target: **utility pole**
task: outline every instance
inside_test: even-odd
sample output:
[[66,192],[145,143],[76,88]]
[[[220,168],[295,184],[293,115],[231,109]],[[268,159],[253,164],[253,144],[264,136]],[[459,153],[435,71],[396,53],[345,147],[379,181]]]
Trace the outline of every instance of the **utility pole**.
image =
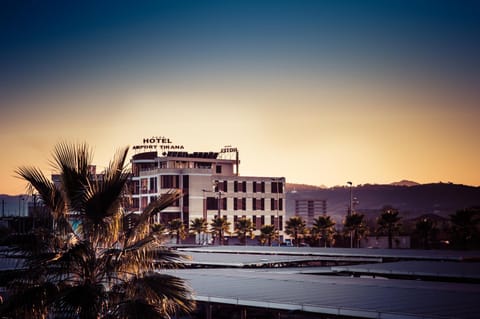
[[[351,216],[352,212],[353,201],[352,192],[352,183],[353,182],[349,181],[346,183],[349,185],[350,191],[350,200],[348,212],[347,216]],[[353,248],[353,230],[351,230],[350,233],[350,248]]]

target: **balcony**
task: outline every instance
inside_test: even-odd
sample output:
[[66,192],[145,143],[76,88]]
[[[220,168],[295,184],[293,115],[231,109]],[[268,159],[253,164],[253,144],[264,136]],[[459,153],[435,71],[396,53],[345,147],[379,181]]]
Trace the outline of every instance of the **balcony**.
[[178,175],[201,174],[211,174],[213,169],[209,168],[156,168],[154,169],[141,171],[139,175],[141,177],[153,176],[158,175]]

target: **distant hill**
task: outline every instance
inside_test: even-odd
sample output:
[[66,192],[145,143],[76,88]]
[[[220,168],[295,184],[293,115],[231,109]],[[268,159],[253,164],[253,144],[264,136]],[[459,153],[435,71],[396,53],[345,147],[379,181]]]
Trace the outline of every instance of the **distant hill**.
[[[367,215],[377,215],[384,205],[390,205],[398,209],[404,218],[413,218],[425,214],[435,214],[446,218],[457,210],[474,206],[480,206],[480,187],[476,187],[449,183],[421,184],[407,182],[407,186],[396,183],[393,185],[377,185],[369,184],[357,186],[352,188],[352,193],[357,203],[354,209]],[[327,201],[327,213],[334,216],[337,221],[341,220],[345,216],[350,200],[350,188],[345,186],[322,189],[323,188],[319,188],[311,190],[288,192],[286,208],[289,215],[294,213],[295,209],[295,199],[322,199]]]
[[420,184],[413,181],[403,180],[402,181],[396,182],[391,183],[390,185],[395,186],[415,186],[420,185]]
[[287,192],[307,191],[317,190],[326,189],[327,187],[323,185],[319,186],[310,185],[304,184],[288,183],[287,182],[285,187]]

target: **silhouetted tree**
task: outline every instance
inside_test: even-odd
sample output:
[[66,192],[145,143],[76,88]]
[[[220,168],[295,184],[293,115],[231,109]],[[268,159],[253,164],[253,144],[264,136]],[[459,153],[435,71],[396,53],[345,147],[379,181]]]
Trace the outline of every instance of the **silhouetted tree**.
[[334,236],[336,232],[335,227],[335,223],[330,216],[320,216],[313,220],[313,225],[311,230],[311,234],[314,241],[317,242],[322,238],[324,242],[324,247],[327,247],[327,244],[330,245],[334,239]]
[[181,279],[157,272],[157,262],[172,265],[181,258],[177,253],[162,246],[159,237],[150,231],[149,219],[161,210],[170,206],[181,197],[181,193],[176,191],[163,195],[157,200],[151,202],[128,229],[122,228],[123,214],[122,204],[129,175],[124,166],[128,148],[119,151],[101,176],[91,173],[91,151],[85,144],[73,145],[63,143],[56,146],[53,155],[53,164],[60,175],[60,183],[54,183],[37,168],[22,167],[17,170],[17,174],[28,182],[31,192],[36,191],[50,210],[54,223],[53,231],[39,228],[11,239],[9,243],[15,256],[24,258],[24,263],[14,271],[0,272],[1,286],[7,286],[9,297],[0,309],[1,317],[20,318],[48,318],[52,317],[71,318],[164,318],[174,314],[177,310],[190,311],[195,307],[190,290]]
[[254,228],[251,219],[245,218],[239,218],[235,224],[234,226],[235,232],[236,233],[241,244],[246,245],[246,241],[247,235],[252,239],[254,238],[253,233]]
[[462,249],[466,249],[475,244],[479,237],[479,231],[478,227],[480,219],[480,209],[470,208],[456,211],[456,213],[450,216],[451,225],[452,243],[454,246]]
[[182,220],[178,218],[177,218],[168,222],[167,227],[169,233],[171,237],[175,236],[176,240],[176,244],[180,244],[182,239],[185,239],[186,237],[187,232],[186,231],[185,226]]
[[304,234],[306,228],[306,224],[304,220],[299,216],[293,216],[286,221],[285,232],[285,233],[289,235],[293,235],[295,244],[298,248],[299,244],[299,236],[303,234]]
[[354,213],[350,215],[347,215],[344,221],[344,235],[350,237],[354,247],[359,247],[359,243],[361,239],[365,238],[368,234],[368,228],[364,219],[364,215],[362,214]]
[[276,230],[274,225],[265,225],[261,227],[260,231],[261,233],[259,239],[261,245],[264,245],[266,242],[268,246],[271,246],[273,242],[274,241],[278,239],[278,234]]
[[203,218],[195,218],[195,219],[191,221],[191,225],[190,226],[191,232],[199,236],[198,242],[196,243],[200,244],[201,242],[200,238],[203,233],[204,235],[207,231],[208,225],[207,221]]
[[223,245],[224,241],[224,237],[225,233],[228,233],[230,228],[231,223],[227,221],[227,219],[223,217],[217,217],[213,219],[212,218],[211,226],[212,232],[218,240],[218,245]]
[[421,219],[416,223],[415,230],[415,234],[416,234],[420,237],[420,241],[423,248],[425,249],[429,249],[430,247],[430,243],[436,235],[437,229],[434,221],[426,217]]
[[399,214],[398,210],[390,206],[383,207],[381,215],[377,219],[377,226],[378,224],[377,233],[380,234],[387,235],[388,239],[388,247],[390,250],[393,246],[393,237],[399,233],[400,228],[400,224],[399,222],[401,218],[397,215]]

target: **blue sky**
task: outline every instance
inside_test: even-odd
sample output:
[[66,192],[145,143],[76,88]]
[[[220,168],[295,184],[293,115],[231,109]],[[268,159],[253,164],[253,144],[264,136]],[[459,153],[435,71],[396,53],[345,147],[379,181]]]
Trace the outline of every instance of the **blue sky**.
[[[480,89],[480,3],[476,1],[284,1],[173,1],[2,1],[0,11],[0,89],[2,144],[16,153],[6,160],[1,173],[8,181],[15,166],[23,164],[26,157],[47,158],[52,146],[61,138],[85,140],[103,150],[113,142],[131,144],[148,134],[166,135],[198,151],[234,143],[241,149],[249,174],[286,176],[290,181],[332,185],[355,178],[360,182],[390,181],[400,177],[428,181],[437,179],[480,184],[480,176],[467,172],[475,166],[470,157],[478,156],[476,142],[479,132],[473,119],[479,116],[478,100]],[[315,175],[292,168],[288,146],[294,143],[304,158],[325,158],[325,168]],[[185,126],[196,132],[193,137],[180,128],[163,121],[158,123],[149,118],[136,119],[135,109],[161,117],[182,118]],[[392,157],[415,154],[423,159],[418,166],[413,160],[403,165]],[[272,153],[283,159],[275,168],[265,168],[264,163]],[[364,158],[357,165],[341,158]],[[299,166],[315,167],[316,163],[311,159]],[[123,127],[131,127],[130,133],[119,137]],[[400,146],[398,153],[389,149],[393,142]],[[376,140],[381,131],[386,141]],[[89,125],[79,125],[87,117]],[[331,170],[342,172],[331,176]]]

